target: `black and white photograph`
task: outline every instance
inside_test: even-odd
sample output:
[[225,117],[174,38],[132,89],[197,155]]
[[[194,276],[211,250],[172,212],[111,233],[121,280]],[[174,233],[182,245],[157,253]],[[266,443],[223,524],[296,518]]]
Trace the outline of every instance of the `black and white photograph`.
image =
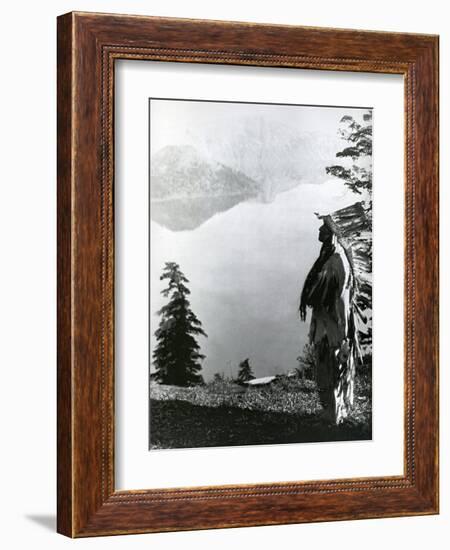
[[369,106],[302,105],[149,98],[149,122],[150,255],[149,266],[149,450],[372,440],[372,141],[373,109]]
[[129,544],[132,550],[271,550],[301,546],[324,550],[352,541],[366,550],[389,549],[395,540],[409,550],[447,548],[450,532],[450,402],[445,393],[450,384],[450,284],[450,185],[439,184],[450,179],[450,77],[450,31],[447,4],[439,1],[398,3],[382,0],[369,7],[356,0],[305,2],[224,2],[168,0],[51,0],[41,3],[17,1],[2,5],[2,179],[1,360],[3,380],[0,404],[2,455],[2,545],[3,549],[75,550],[116,550]]

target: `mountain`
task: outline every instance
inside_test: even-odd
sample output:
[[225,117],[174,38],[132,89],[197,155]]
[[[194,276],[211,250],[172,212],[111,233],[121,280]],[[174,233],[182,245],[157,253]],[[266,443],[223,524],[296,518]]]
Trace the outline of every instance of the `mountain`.
[[207,160],[192,146],[165,146],[151,157],[151,169],[150,192],[151,200],[178,199],[192,199],[202,197],[216,197],[234,195],[242,195],[248,198],[257,195],[259,190],[257,183],[240,171],[231,168],[221,163]]
[[[306,183],[321,184],[330,179],[325,168],[336,163],[336,152],[343,148],[338,138],[318,132],[304,132],[287,124],[255,118],[249,118],[233,124],[233,131],[217,127],[215,135],[206,131],[204,140],[194,139],[195,145],[166,145],[152,155],[150,165],[151,219],[173,231],[181,231],[195,229],[216,214],[229,210],[238,204],[252,199],[267,203],[273,202],[278,194]],[[210,159],[221,159],[221,163]]]
[[321,184],[330,179],[326,172],[326,167],[337,163],[336,154],[344,145],[337,132],[338,120],[332,133],[321,130],[320,119],[317,119],[317,131],[306,130],[297,124],[263,116],[249,116],[236,118],[231,121],[222,120],[220,124],[214,120],[207,128],[192,129],[191,141],[199,151],[207,151],[208,157],[218,159],[228,167],[245,175],[258,183],[260,191],[259,196],[265,202],[272,202],[278,193],[291,189],[300,184],[308,183]]

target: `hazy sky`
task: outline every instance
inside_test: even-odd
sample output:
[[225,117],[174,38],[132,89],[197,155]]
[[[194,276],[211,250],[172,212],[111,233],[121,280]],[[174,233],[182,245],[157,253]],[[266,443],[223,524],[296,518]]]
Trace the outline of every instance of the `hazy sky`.
[[358,120],[367,109],[343,107],[330,107],[220,102],[169,100],[150,99],[151,152],[154,153],[166,145],[192,145],[199,146],[207,136],[213,135],[215,138],[224,140],[243,125],[248,123],[249,118],[258,119],[262,118],[269,124],[285,125],[303,133],[315,132],[337,140],[337,130],[341,117],[349,114]]

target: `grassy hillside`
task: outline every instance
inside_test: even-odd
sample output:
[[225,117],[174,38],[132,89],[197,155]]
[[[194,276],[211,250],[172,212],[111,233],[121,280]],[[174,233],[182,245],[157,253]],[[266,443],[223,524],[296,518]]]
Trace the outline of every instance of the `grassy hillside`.
[[368,374],[357,377],[355,392],[355,405],[350,417],[339,427],[331,426],[321,419],[321,407],[314,381],[282,378],[269,387],[257,387],[245,389],[230,381],[217,381],[201,386],[186,388],[151,384],[150,423],[150,437],[151,449],[202,447],[240,445],[271,444],[347,440],[371,440],[371,381]]

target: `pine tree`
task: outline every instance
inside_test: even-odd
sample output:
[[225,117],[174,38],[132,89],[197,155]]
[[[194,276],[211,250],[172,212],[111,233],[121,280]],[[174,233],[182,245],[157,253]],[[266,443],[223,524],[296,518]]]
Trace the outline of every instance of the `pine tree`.
[[297,374],[304,379],[305,377],[309,379],[314,380],[316,371],[316,359],[314,351],[314,347],[312,344],[306,343],[303,348],[302,354],[296,358],[300,366],[296,368]]
[[201,369],[201,362],[205,356],[200,353],[200,347],[195,337],[200,335],[207,336],[202,328],[202,324],[191,310],[188,298],[190,291],[186,285],[189,281],[181,271],[178,264],[174,262],[166,262],[160,280],[168,280],[168,286],[161,292],[163,296],[169,298],[168,303],[159,310],[157,314],[161,317],[159,326],[155,333],[157,345],[153,352],[153,363],[156,369],[155,377],[159,383],[182,386],[203,383],[203,377],[198,373]]
[[239,364],[238,376],[237,380],[239,384],[245,383],[255,378],[253,374],[253,372],[249,362],[249,358],[247,358]]

